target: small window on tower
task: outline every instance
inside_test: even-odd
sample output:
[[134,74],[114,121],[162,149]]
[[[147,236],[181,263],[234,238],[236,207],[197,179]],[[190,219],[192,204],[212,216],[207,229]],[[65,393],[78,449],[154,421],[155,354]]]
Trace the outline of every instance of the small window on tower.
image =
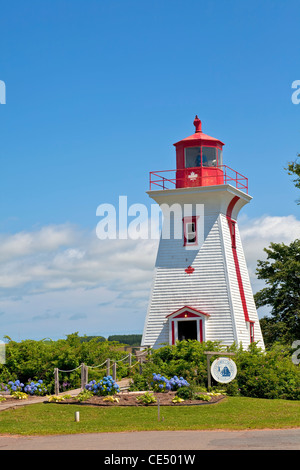
[[254,341],[254,322],[250,322],[250,343],[253,343]]
[[191,222],[193,223],[187,223],[187,231],[186,235],[187,239],[187,243],[195,243],[196,241],[196,230],[195,223]]
[[191,217],[187,217],[183,219],[184,237],[184,246],[192,245],[196,245],[197,243],[197,219],[196,215]]
[[231,236],[232,247],[235,248],[236,248],[236,231],[235,220],[234,222],[231,218],[229,221],[230,234]]

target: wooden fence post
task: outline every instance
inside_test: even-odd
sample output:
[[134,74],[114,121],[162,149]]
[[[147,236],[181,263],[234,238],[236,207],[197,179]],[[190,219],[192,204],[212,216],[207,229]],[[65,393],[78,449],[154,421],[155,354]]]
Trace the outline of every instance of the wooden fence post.
[[211,376],[210,361],[211,355],[207,354],[207,366],[208,382],[208,387],[207,385],[208,391],[210,391],[211,387]]
[[58,368],[55,368],[54,371],[55,388],[55,395],[58,395],[59,393],[59,379]]
[[84,389],[84,365],[85,364],[81,363],[81,389]]
[[88,366],[85,366],[85,385],[87,385],[88,381]]
[[106,362],[106,375],[109,376],[110,374],[110,359],[107,359]]
[[84,390],[88,380],[88,368],[83,362],[81,365],[81,389]]
[[116,367],[117,365],[115,361],[113,364],[113,380],[116,381]]

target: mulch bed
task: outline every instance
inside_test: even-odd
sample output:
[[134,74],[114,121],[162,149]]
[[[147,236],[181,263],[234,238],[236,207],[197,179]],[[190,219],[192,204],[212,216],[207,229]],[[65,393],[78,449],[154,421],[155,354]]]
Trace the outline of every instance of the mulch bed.
[[176,394],[176,392],[154,393],[153,394],[157,401],[156,403],[145,404],[137,400],[137,397],[141,396],[145,392],[123,392],[115,395],[119,400],[119,402],[113,402],[105,401],[103,397],[98,396],[94,396],[90,398],[85,401],[80,402],[76,400],[76,397],[59,402],[51,402],[57,404],[74,404],[79,405],[102,406],[158,406],[158,402],[160,406],[175,406],[204,405],[213,404],[217,403],[223,399],[224,395],[213,397],[212,396],[210,401],[198,400],[184,400],[184,402],[177,403],[173,403],[172,400]]
[[[51,402],[51,404],[74,404],[78,405],[101,406],[149,406],[159,406],[179,406],[202,405],[206,405],[215,404],[222,400],[225,397],[223,395],[212,397],[210,401],[196,400],[185,400],[179,403],[173,403],[172,400],[175,396],[177,392],[168,392],[162,393],[150,392],[156,399],[155,403],[146,404],[136,399],[146,392],[141,392],[122,392],[113,396],[118,398],[120,402],[111,402],[103,400],[106,397],[94,396],[84,401],[79,402],[75,397],[58,402]],[[4,403],[24,404],[36,401],[37,397],[29,395],[26,400],[19,400],[9,395],[5,395],[6,400]],[[44,403],[50,403],[46,397],[45,398]]]

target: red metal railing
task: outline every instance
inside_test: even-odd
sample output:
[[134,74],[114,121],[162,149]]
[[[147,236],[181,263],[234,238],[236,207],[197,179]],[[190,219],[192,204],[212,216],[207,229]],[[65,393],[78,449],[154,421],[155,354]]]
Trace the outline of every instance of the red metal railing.
[[[150,190],[182,188],[185,187],[194,187],[215,185],[226,184],[230,184],[243,191],[248,193],[248,178],[227,166],[223,165],[219,167],[199,167],[175,170],[166,170],[150,172]],[[213,170],[210,173],[209,170]]]

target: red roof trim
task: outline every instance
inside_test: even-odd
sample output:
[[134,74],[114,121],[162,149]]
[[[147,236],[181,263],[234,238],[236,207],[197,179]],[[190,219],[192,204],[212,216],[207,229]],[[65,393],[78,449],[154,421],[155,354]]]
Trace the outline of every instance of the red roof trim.
[[209,317],[210,317],[210,315],[204,312],[188,306],[185,306],[177,310],[166,316],[167,318],[175,315],[176,313],[176,316],[181,314],[182,313],[186,310],[188,310],[193,311],[190,313],[196,313],[197,317],[199,315],[203,315]]
[[226,145],[221,141],[220,140],[213,137],[207,135],[201,132],[197,133],[193,134],[173,144],[175,147],[180,145],[181,144],[183,145],[189,142],[194,142],[192,143],[200,142],[198,143],[210,142],[215,144],[219,143],[222,146]]

